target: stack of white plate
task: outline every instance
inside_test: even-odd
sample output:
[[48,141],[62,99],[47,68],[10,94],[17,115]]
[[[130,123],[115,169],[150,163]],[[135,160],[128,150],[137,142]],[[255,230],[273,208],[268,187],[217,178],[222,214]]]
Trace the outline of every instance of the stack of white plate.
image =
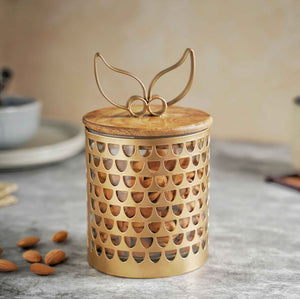
[[0,169],[7,169],[22,168],[32,166],[36,166],[61,161],[73,156],[83,150],[85,141],[83,127],[78,126],[64,121],[52,120],[42,120],[37,133],[31,141],[25,145],[17,149],[7,150],[0,150]]

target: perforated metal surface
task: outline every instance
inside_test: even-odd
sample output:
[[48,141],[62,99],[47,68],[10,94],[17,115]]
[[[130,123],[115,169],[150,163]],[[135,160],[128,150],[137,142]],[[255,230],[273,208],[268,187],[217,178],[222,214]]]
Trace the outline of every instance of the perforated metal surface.
[[88,220],[88,255],[89,263],[98,270],[113,275],[129,277],[159,277],[175,275],[194,270],[204,263],[207,258],[208,228],[209,153],[209,130],[185,136],[147,139],[131,139],[105,136],[86,131],[87,194]]

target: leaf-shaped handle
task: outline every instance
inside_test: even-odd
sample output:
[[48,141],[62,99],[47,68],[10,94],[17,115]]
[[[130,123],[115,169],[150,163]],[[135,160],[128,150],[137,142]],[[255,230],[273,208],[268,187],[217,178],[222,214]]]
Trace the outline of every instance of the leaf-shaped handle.
[[102,55],[97,52],[94,57],[94,72],[97,85],[99,89],[99,90],[103,96],[105,98],[113,105],[120,108],[127,110],[132,114],[132,113],[129,109],[128,103],[127,106],[118,104],[108,97],[105,93],[101,85],[98,75],[97,62],[97,58],[98,58],[103,61],[103,62],[107,67],[113,71],[129,76],[133,78],[139,83],[142,88],[143,92],[143,98],[146,99],[147,93],[146,89],[144,85],[140,79],[134,75],[124,70],[119,69],[112,66],[106,61]]
[[189,48],[186,50],[183,55],[177,63],[163,70],[156,75],[151,82],[148,91],[148,101],[151,100],[152,96],[152,90],[155,84],[158,80],[161,77],[165,74],[173,70],[183,64],[189,55],[190,55],[191,63],[191,69],[189,79],[185,88],[184,89],[178,96],[171,100],[167,102],[167,105],[170,106],[174,104],[180,100],[187,94],[190,89],[192,85],[193,80],[195,71],[195,55],[193,50]]

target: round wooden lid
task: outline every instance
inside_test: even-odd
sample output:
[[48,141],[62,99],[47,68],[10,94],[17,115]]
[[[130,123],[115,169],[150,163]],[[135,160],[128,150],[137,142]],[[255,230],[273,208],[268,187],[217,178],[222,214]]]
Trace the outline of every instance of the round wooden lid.
[[212,122],[212,117],[205,112],[191,108],[176,106],[170,106],[162,116],[158,117],[148,115],[138,118],[129,115],[128,111],[123,110],[115,107],[110,107],[104,108],[90,112],[83,116],[83,122],[87,128],[101,133],[120,136],[143,137],[173,136],[189,134],[201,131],[209,128]]

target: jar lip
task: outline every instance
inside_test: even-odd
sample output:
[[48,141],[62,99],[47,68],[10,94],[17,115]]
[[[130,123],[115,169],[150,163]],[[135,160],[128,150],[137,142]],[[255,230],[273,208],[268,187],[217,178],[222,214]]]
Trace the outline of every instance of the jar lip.
[[294,100],[294,102],[295,104],[300,106],[300,96],[297,96]]
[[186,136],[190,136],[204,132],[210,129],[209,128],[209,127],[200,131],[193,132],[188,134],[169,135],[157,136],[136,136],[120,135],[116,135],[105,133],[100,132],[89,128],[86,126],[85,128],[87,132],[101,136],[116,138],[127,139],[143,139],[147,140],[152,139],[173,138]]

